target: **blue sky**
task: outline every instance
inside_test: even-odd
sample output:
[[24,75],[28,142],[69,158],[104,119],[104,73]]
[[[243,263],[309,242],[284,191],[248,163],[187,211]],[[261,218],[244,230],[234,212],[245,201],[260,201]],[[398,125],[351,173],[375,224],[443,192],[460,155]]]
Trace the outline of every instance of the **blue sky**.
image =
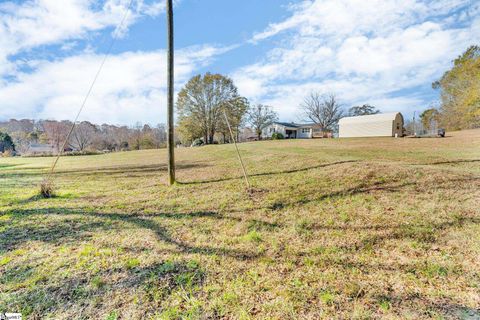
[[[304,118],[299,107],[305,96],[314,90],[325,94],[334,93],[345,107],[367,103],[374,105],[383,112],[400,111],[407,117],[438,102],[438,93],[431,89],[431,83],[450,67],[451,61],[469,46],[480,43],[480,2],[472,0],[301,0],[294,1],[277,0],[176,0],[175,5],[176,49],[176,91],[180,89],[191,76],[209,71],[228,75],[234,80],[240,92],[252,102],[271,105],[284,121],[300,121]],[[73,119],[130,0],[32,0],[0,2],[0,120],[14,118]],[[165,27],[164,0],[133,0],[133,5],[104,69],[80,119],[101,123],[132,124],[139,121],[153,124],[166,121]]]

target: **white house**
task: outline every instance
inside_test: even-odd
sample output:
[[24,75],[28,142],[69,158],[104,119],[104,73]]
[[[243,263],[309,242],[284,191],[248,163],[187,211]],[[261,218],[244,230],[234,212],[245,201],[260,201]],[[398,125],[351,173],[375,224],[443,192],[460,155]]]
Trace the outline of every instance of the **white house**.
[[303,139],[318,138],[330,136],[332,135],[321,130],[321,129],[318,125],[313,123],[305,124],[301,124],[282,122],[275,122],[263,130],[262,134],[262,138],[271,138],[274,133],[279,133],[283,135],[287,139]]
[[342,118],[339,122],[339,138],[356,137],[379,137],[383,136],[388,137],[392,137],[398,135],[400,138],[404,133],[404,120],[401,113],[397,112],[398,113],[391,113],[379,114]]

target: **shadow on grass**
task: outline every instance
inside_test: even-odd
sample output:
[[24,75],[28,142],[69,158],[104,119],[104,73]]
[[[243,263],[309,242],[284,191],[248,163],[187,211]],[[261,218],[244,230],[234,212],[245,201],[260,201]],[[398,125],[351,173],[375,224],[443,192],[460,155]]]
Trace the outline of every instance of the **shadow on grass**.
[[480,159],[467,159],[469,160],[463,159],[457,159],[459,160],[442,161],[427,163],[423,164],[426,165],[435,165],[452,164],[458,164],[471,163],[480,162]]
[[59,195],[57,194],[53,194],[48,198],[46,198],[39,194],[37,194],[32,196],[25,199],[15,200],[10,202],[9,205],[15,205],[13,204],[20,205],[24,205],[29,203],[47,199],[49,200],[56,199],[70,199],[74,198],[74,196],[70,194],[63,194]]
[[[147,173],[153,173],[167,171],[167,164],[166,163],[162,164],[140,165],[117,166],[98,168],[75,170],[64,170],[56,172],[57,175],[69,174],[87,176],[91,175],[106,174],[110,175],[115,174]],[[202,163],[182,162],[176,163],[176,168],[181,169],[185,169],[200,168],[209,167],[209,164]]]
[[[175,291],[184,289],[189,294],[195,294],[195,288],[201,288],[207,275],[195,262],[190,261],[176,262],[164,261],[153,265],[124,268],[107,267],[103,270],[69,274],[67,278],[61,278],[54,276],[39,281],[23,290],[13,290],[5,295],[9,299],[5,305],[13,310],[21,310],[25,315],[40,318],[49,313],[73,312],[78,317],[89,318],[95,311],[84,306],[95,300],[99,303],[95,307],[101,309],[112,305],[106,300],[112,292],[126,294],[127,298],[122,302],[128,304],[134,299],[130,294],[143,301],[143,313],[138,317],[148,317],[164,307],[163,302]],[[254,253],[234,249],[196,246],[172,238],[167,229],[153,218],[176,219],[225,219],[242,220],[234,217],[226,217],[214,211],[202,211],[187,213],[127,214],[117,213],[106,213],[57,208],[33,210],[11,210],[11,214],[26,222],[36,216],[47,216],[53,219],[46,220],[39,231],[17,227],[6,235],[0,234],[0,248],[10,250],[24,242],[33,240],[53,243],[78,242],[89,239],[91,232],[119,227],[116,222],[125,222],[138,228],[152,230],[159,241],[174,245],[175,249],[172,253],[196,253],[204,255],[223,255],[237,259],[249,261],[261,256]],[[434,272],[415,262],[403,263],[396,261],[391,262],[357,261],[355,252],[384,244],[388,240],[412,239],[428,243],[435,242],[442,231],[467,225],[480,223],[480,218],[459,216],[447,221],[415,224],[374,225],[356,226],[335,226],[312,224],[306,229],[344,230],[346,234],[360,230],[384,231],[384,233],[370,235],[347,246],[337,248],[343,251],[338,254],[324,255],[318,266],[319,270],[330,268],[356,269],[371,273],[379,270],[390,272],[415,274],[425,272]],[[440,303],[430,302],[430,298],[418,296],[416,302],[426,305],[428,310],[435,310],[442,314],[453,312],[476,312],[447,300],[449,308],[440,307]],[[1,282],[19,282],[35,276],[33,268],[26,266],[20,269],[11,269],[2,275]],[[254,229],[263,228],[267,229],[283,227],[281,225],[255,220],[245,220]],[[279,263],[284,263],[283,258],[291,259],[291,252],[287,253],[280,252]],[[387,297],[395,306],[394,297]],[[400,305],[404,306],[404,302],[399,301]]]
[[[345,249],[361,250],[367,248],[371,248],[383,244],[387,241],[396,240],[413,240],[419,242],[419,243],[432,244],[438,241],[443,231],[453,228],[458,228],[474,224],[480,224],[480,218],[476,217],[455,217],[451,220],[439,222],[402,224],[395,226],[385,226],[384,229],[376,229],[384,231],[381,233],[371,234],[354,242],[354,243]],[[355,228],[349,228],[348,231],[353,230],[354,232]],[[370,226],[374,228],[379,226]]]
[[[5,295],[1,296],[2,307],[20,312],[25,317],[33,319],[40,319],[66,313],[75,314],[75,318],[97,318],[98,309],[121,308],[126,304],[136,304],[135,299],[143,301],[143,306],[139,314],[134,315],[139,318],[148,318],[165,308],[164,304],[168,297],[176,292],[181,291],[183,296],[189,299],[195,296],[202,287],[207,274],[196,261],[165,261],[145,266],[138,266],[127,268],[108,268],[101,270],[91,270],[80,272],[70,272],[67,277],[53,274],[47,279],[40,278],[32,285],[11,295]],[[35,273],[35,268],[28,265],[10,270],[10,277],[16,281],[29,280]],[[121,301],[121,305],[111,304],[112,292],[124,292],[125,296]],[[95,299],[95,308],[87,307]],[[3,274],[2,282],[8,281]]]
[[22,164],[0,164],[0,169],[10,168],[19,166],[20,165]]
[[[111,224],[99,221],[86,221],[86,219],[65,219],[55,223],[46,221],[41,224],[21,224],[10,227],[6,227],[4,231],[0,234],[0,253],[14,250],[26,242],[33,241],[38,241],[55,244],[62,244],[85,241],[91,238],[91,230],[109,230]],[[40,215],[41,211],[35,210]]]
[[[358,160],[347,160],[345,161],[340,161],[332,163],[326,163],[308,167],[295,169],[278,171],[258,173],[247,175],[250,177],[255,177],[268,176],[284,174],[288,174],[308,171],[311,170],[316,169],[348,163],[352,163],[359,162]],[[189,181],[178,182],[176,183],[186,185],[199,184],[205,184],[212,183],[229,181],[234,180],[241,179],[245,178],[242,176],[238,176],[236,177],[231,177],[215,179],[206,180],[198,181]]]
[[[145,174],[150,173],[164,172],[167,171],[167,163],[163,164],[139,165],[124,165],[84,169],[74,170],[58,170],[54,172],[54,176],[78,176],[85,177],[103,175],[130,175],[136,173],[141,173]],[[30,176],[41,176],[45,174],[45,171],[27,172],[19,172],[15,169],[10,172],[2,172],[0,175],[0,179],[29,177]],[[175,165],[179,170],[183,169],[202,168],[209,167],[210,165],[203,162],[179,162]]]
[[[195,260],[189,260],[188,254],[223,256],[247,262],[261,256],[255,252],[225,247],[205,246],[194,245],[174,238],[158,218],[179,220],[190,219],[204,219],[244,221],[249,222],[249,228],[269,230],[277,225],[254,219],[248,220],[232,217],[226,217],[211,211],[201,211],[186,213],[129,214],[96,212],[63,208],[9,210],[2,213],[10,216],[9,221],[2,225],[5,231],[0,234],[0,253],[11,252],[28,242],[37,241],[58,246],[68,244],[74,246],[91,243],[93,235],[105,231],[120,230],[129,224],[136,228],[152,231],[157,240],[174,246],[160,251],[171,255],[175,261],[166,261],[145,266],[138,261],[130,266],[118,265],[118,259],[115,266],[106,265],[100,270],[88,265],[79,269],[74,267],[64,274],[65,265],[51,275],[43,269],[44,261],[37,262],[29,260],[22,267],[15,264],[8,265],[0,276],[0,285],[8,288],[0,298],[0,304],[10,310],[18,310],[27,318],[41,318],[58,315],[69,314],[79,318],[94,318],[95,310],[88,307],[95,300],[95,308],[104,310],[113,306],[108,299],[113,294],[115,299],[119,292],[125,295],[122,304],[137,304],[134,299],[142,301],[142,313],[134,317],[145,318],[164,310],[166,301],[170,295],[181,289],[182,296],[193,296],[202,285],[207,274]],[[77,253],[89,261],[90,253]],[[98,261],[97,254],[94,250],[91,254],[91,259]],[[122,256],[137,256],[126,254]]]
[[434,300],[430,297],[415,293],[411,293],[409,294],[394,294],[380,295],[376,297],[376,301],[385,301],[395,309],[400,308],[408,308],[415,312],[412,314],[422,315],[428,318],[475,320],[480,319],[480,308],[473,308],[463,305],[458,301],[454,301],[454,299],[445,297]]
[[[284,203],[280,202],[273,204],[282,208],[288,205],[304,205],[313,202],[321,201],[329,199],[341,198],[361,194],[368,194],[378,192],[387,192],[392,193],[401,191],[406,188],[420,186],[417,181],[408,182],[394,181],[377,181],[370,184],[363,182],[354,187],[328,193],[308,199],[303,199],[296,201]],[[432,182],[433,185],[427,185],[433,189],[447,189],[452,187],[451,184],[474,182],[480,182],[480,177],[470,176],[472,177],[465,177],[436,182]],[[421,187],[425,188],[428,187],[424,185]],[[426,190],[422,190],[423,193]]]
[[[123,222],[133,225],[138,228],[151,230],[159,241],[176,246],[176,253],[191,253],[205,255],[216,255],[229,257],[242,260],[250,260],[258,258],[259,254],[254,252],[225,248],[192,245],[173,238],[167,228],[155,220],[155,218],[178,219],[191,219],[200,218],[241,220],[236,218],[225,217],[215,212],[203,211],[187,213],[130,214],[93,212],[63,208],[13,210],[8,212],[23,221],[27,221],[23,218],[34,216],[65,216],[63,220],[46,220],[40,227],[36,225],[20,225],[8,228],[0,235],[0,252],[10,251],[28,241],[41,241],[59,244],[67,242],[78,241],[90,236],[94,230],[107,230],[113,227],[114,222]],[[266,222],[255,220],[255,224],[269,224]],[[94,218],[94,221],[88,221],[87,218]],[[79,217],[79,219],[70,219],[70,217]]]

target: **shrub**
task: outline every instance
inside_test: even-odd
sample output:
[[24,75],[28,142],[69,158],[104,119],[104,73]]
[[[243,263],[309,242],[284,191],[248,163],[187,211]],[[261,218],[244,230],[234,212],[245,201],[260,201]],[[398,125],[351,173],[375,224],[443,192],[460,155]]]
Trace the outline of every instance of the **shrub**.
[[284,139],[284,135],[281,133],[275,132],[277,133],[273,133],[271,138],[273,139],[271,140],[279,140]]
[[11,135],[10,137],[7,133],[1,132],[0,133],[0,153],[6,152],[9,151],[15,151],[15,146],[12,140]]
[[54,185],[52,181],[49,179],[47,178],[43,180],[40,185],[40,195],[44,198],[50,198],[54,197]]

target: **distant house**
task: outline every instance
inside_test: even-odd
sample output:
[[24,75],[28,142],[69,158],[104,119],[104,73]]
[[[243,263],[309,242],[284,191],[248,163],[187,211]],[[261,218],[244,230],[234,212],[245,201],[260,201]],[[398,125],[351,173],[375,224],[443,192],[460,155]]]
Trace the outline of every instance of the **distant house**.
[[31,144],[27,152],[26,153],[30,155],[52,154],[54,154],[54,150],[55,150],[54,146],[47,144]]
[[299,139],[322,138],[331,138],[333,134],[329,131],[322,130],[320,126],[316,124],[312,123],[304,124],[300,124],[284,122],[275,122],[263,130],[262,134],[262,138],[271,138],[274,133],[279,133],[283,135],[287,139]]
[[404,132],[404,120],[402,114],[397,112],[398,113],[391,113],[379,114],[342,118],[339,122],[339,138],[356,137],[383,137],[403,136]]

